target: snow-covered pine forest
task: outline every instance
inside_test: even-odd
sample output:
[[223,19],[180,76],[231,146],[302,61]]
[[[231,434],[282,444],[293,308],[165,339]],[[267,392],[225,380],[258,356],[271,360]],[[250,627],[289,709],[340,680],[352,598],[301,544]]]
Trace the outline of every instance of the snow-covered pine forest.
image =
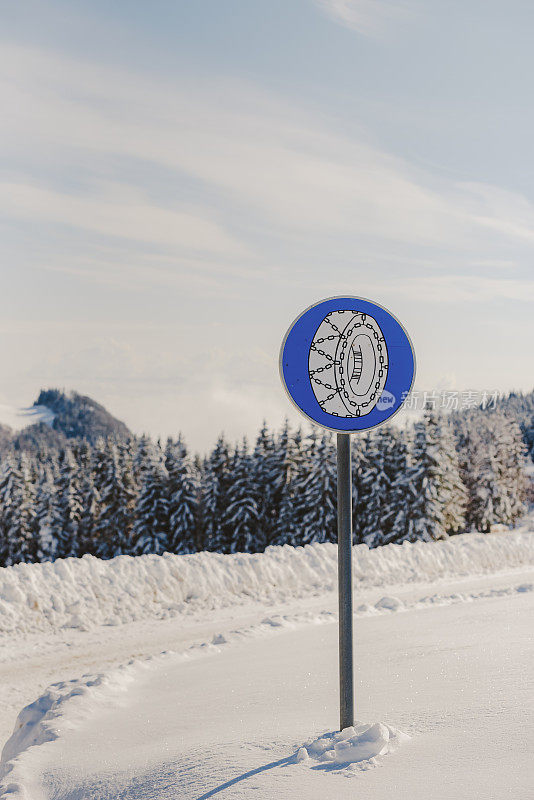
[[[73,439],[62,449],[44,446],[36,453],[14,451],[3,456],[0,472],[0,566],[90,554],[107,559],[122,554],[216,552],[259,552],[271,545],[298,545],[336,540],[336,456],[334,435],[316,430],[291,429],[287,423],[275,433],[264,424],[251,447],[245,439],[234,448],[221,436],[210,454],[203,459],[189,453],[183,438],[155,442],[146,436],[128,438],[99,438],[94,445],[83,439]],[[440,539],[470,529],[488,533],[495,524],[511,525],[524,513],[527,491],[524,463],[534,441],[532,419],[509,402],[493,410],[473,409],[444,416],[428,408],[420,419],[407,428],[383,427],[364,436],[352,436],[353,458],[354,541],[374,547],[391,542]]]

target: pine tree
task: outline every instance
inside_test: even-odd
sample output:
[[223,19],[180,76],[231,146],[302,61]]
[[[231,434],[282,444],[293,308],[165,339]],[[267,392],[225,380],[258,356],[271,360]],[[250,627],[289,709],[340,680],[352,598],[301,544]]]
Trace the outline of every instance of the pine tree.
[[279,443],[275,442],[274,436],[270,433],[264,421],[257,438],[251,460],[251,480],[253,495],[257,508],[258,521],[255,539],[255,546],[258,551],[262,551],[275,540],[279,508],[281,479],[284,468],[280,461],[283,453]]
[[446,538],[442,505],[441,499],[439,495],[439,454],[436,450],[436,443],[433,437],[434,430],[428,426],[426,417],[425,420],[416,422],[414,426],[414,438],[412,452],[411,465],[408,475],[407,487],[408,491],[407,501],[405,527],[399,540],[415,541],[419,539],[426,541]]
[[272,534],[269,543],[279,545],[297,543],[297,512],[295,492],[295,487],[302,461],[302,433],[300,429],[293,435],[286,419],[275,446],[273,467],[274,479],[273,513]]
[[370,433],[367,442],[366,464],[360,482],[361,489],[359,506],[360,528],[358,539],[364,542],[370,547],[374,547],[381,543],[383,536],[383,516],[391,490],[391,477],[387,469],[388,454],[387,450],[390,445],[389,438],[389,433],[387,429],[380,429],[379,431]]
[[364,435],[351,436],[351,458],[352,480],[352,511],[353,533],[353,543],[358,544],[362,543],[361,532],[365,512],[363,480],[368,468],[368,458],[367,437]]
[[392,481],[389,499],[383,513],[383,537],[382,544],[401,541],[405,535],[409,513],[409,503],[410,493],[408,483],[410,472],[411,463],[409,455],[410,438],[406,430],[399,430],[394,433],[394,441],[390,456],[390,468]]
[[119,442],[109,439],[100,453],[99,458],[100,473],[99,512],[96,527],[96,545],[95,554],[102,558],[110,558],[132,552],[132,531],[134,519],[134,508],[136,496],[132,473],[132,458],[129,443]]
[[439,420],[439,433],[440,437],[439,444],[441,452],[441,462],[443,487],[442,492],[444,504],[444,527],[448,534],[455,534],[465,530],[466,524],[467,490],[461,478],[459,460],[452,426],[449,420],[442,417]]
[[369,434],[365,441],[365,454],[360,456],[358,489],[359,493],[357,508],[357,541],[364,542],[370,547],[375,547],[393,540],[392,531],[402,503],[405,489],[401,489],[400,481],[405,479],[407,466],[406,455],[406,445],[403,432],[386,425]]
[[530,458],[534,463],[534,415],[531,415],[529,420],[525,423],[525,427],[523,437],[525,444],[526,449]]
[[480,507],[477,486],[481,481],[482,454],[486,447],[481,429],[481,423],[484,418],[479,410],[470,410],[462,414],[455,414],[452,420],[455,434],[460,476],[467,493],[466,516],[466,528],[475,529],[480,523],[480,513],[474,509]]
[[224,517],[224,526],[226,530],[232,531],[229,552],[256,552],[259,546],[256,539],[258,527],[258,511],[252,474],[252,459],[248,452],[248,446],[245,438],[241,448],[236,451],[233,461],[233,479],[228,496],[228,505]]
[[163,454],[159,444],[154,445],[148,440],[141,439],[137,455],[140,472],[140,488],[137,500],[135,514],[136,518],[132,533],[133,545],[133,553],[138,555],[146,553],[153,553],[160,554],[168,550],[169,526],[169,508],[167,494],[168,475],[164,463]]
[[135,479],[134,457],[136,449],[135,440],[129,439],[117,442],[118,454],[118,468],[120,479],[120,486],[121,500],[117,516],[115,520],[115,526],[119,534],[119,545],[121,554],[130,554],[133,548],[132,541],[136,505],[139,489]]
[[100,510],[100,494],[95,484],[93,468],[94,459],[92,449],[88,442],[83,442],[78,450],[74,451],[80,474],[79,484],[81,497],[82,507],[78,532],[78,544],[77,553],[80,557],[85,554],[95,554],[95,538],[97,534],[98,517]]
[[230,465],[230,457],[229,448],[224,436],[220,436],[214,449],[207,460],[202,478],[201,493],[201,500],[203,507],[203,526],[202,535],[205,548],[219,552],[229,552],[231,544],[231,533],[224,529],[223,519],[229,502],[228,495],[232,481]]
[[18,510],[18,524],[17,561],[34,562],[37,556],[37,542],[35,536],[35,476],[32,462],[26,453],[21,452],[19,456],[19,468],[22,481]]
[[0,481],[0,557],[2,565],[7,566],[20,562],[35,561],[37,553],[37,547],[34,534],[35,529],[34,518],[35,510],[34,501],[35,495],[34,486],[31,479],[29,460],[25,453],[19,453],[6,459]]
[[199,472],[199,496],[197,542],[199,550],[204,550],[208,551],[215,550],[215,538],[216,530],[215,517],[217,502],[217,497],[218,483],[210,462],[210,458],[206,457]]
[[[287,543],[296,546],[308,543],[308,536],[305,529],[307,516],[310,510],[310,501],[308,495],[308,484],[313,480],[312,476],[316,474],[315,464],[316,454],[319,439],[317,429],[312,427],[307,435],[299,427],[293,437],[293,450],[295,457],[295,465],[294,472],[291,482],[291,491],[294,502],[293,512],[295,528],[294,538]],[[313,539],[314,534],[312,531],[309,541]]]
[[515,420],[504,413],[500,421],[501,435],[498,440],[497,453],[501,467],[501,481],[507,488],[507,501],[502,509],[499,509],[500,520],[503,524],[512,525],[526,513],[526,507],[524,501],[526,497],[527,483],[525,468],[525,459],[527,452],[520,428]]
[[187,449],[180,437],[175,443],[172,439],[168,440],[166,450],[166,465],[168,476],[169,519],[169,551],[175,553],[191,553],[197,550],[198,490],[198,478],[197,473],[188,456]]
[[8,456],[2,463],[0,473],[0,566],[5,567],[10,563],[11,551],[11,543],[8,533],[10,526],[9,519],[11,500],[10,498],[11,490],[10,486],[11,482],[12,456]]
[[[99,436],[92,451],[91,463],[89,468],[91,473],[91,485],[84,487],[88,494],[88,498],[93,511],[89,513],[93,521],[91,540],[87,547],[87,552],[102,557],[108,557],[103,554],[107,553],[108,549],[105,541],[101,541],[101,537],[105,534],[100,518],[102,511],[102,498],[105,492],[109,477],[110,463],[110,453],[109,440]],[[84,529],[87,523],[84,519]]]
[[302,544],[317,542],[336,541],[337,499],[336,456],[331,435],[326,431],[318,438],[314,432],[310,435],[311,445],[311,454],[307,474],[304,481],[301,485],[302,499],[300,506],[302,510],[302,527],[299,539]]
[[56,550],[55,554],[57,558],[63,558],[79,555],[79,538],[83,508],[83,498],[81,490],[79,469],[71,449],[67,446],[60,459],[58,485],[53,512],[53,532],[56,542]]
[[526,511],[523,502],[526,486],[524,471],[524,448],[518,424],[497,411],[477,419],[478,427],[474,450],[471,481],[470,520],[475,528],[484,532],[490,531],[492,524],[498,523],[512,525]]
[[483,532],[489,532],[494,523],[510,525],[517,521],[526,510],[523,502],[526,491],[526,479],[524,467],[524,445],[519,427],[516,422],[499,411],[484,413],[479,411],[470,414],[467,419],[457,421],[457,432],[461,474],[467,489],[467,522],[470,527]]
[[446,538],[450,532],[455,532],[464,524],[463,497],[455,451],[442,419],[432,409],[426,409],[424,419],[414,424],[414,439],[411,462],[407,478],[408,495],[407,500],[405,527],[399,539],[413,541],[420,539],[426,541]]
[[41,465],[40,474],[37,481],[35,500],[34,536],[36,543],[36,559],[41,562],[54,560],[56,556],[56,539],[53,533],[54,529],[55,509],[55,498],[57,490],[57,478],[54,474],[57,470],[57,465],[52,460]]

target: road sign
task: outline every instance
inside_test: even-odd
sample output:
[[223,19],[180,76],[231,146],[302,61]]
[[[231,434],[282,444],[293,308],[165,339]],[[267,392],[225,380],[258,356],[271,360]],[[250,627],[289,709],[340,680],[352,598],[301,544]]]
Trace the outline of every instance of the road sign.
[[390,419],[400,408],[412,386],[415,370],[415,358],[409,337],[402,325],[391,313],[376,303],[358,297],[335,297],[318,302],[304,311],[293,323],[285,336],[280,353],[280,370],[282,381],[292,401],[307,418],[316,424],[337,432],[352,433],[378,426]]
[[366,299],[355,297],[334,297],[319,302],[306,309],[292,324],[283,340],[280,355],[280,371],[282,382],[291,400],[301,413],[314,423],[337,432],[337,460],[339,639],[340,730],[352,726],[354,721],[352,577],[352,490],[350,434],[376,427],[389,420],[401,407],[412,386],[415,373],[415,358],[410,339],[400,322],[385,308]]

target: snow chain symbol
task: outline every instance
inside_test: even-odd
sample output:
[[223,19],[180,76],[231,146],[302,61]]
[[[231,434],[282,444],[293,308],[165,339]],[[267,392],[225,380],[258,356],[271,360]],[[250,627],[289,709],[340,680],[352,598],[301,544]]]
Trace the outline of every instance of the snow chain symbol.
[[310,347],[308,362],[308,371],[314,395],[323,411],[334,416],[349,418],[364,416],[374,408],[382,393],[386,382],[388,370],[388,354],[384,336],[376,320],[368,314],[346,310],[329,312],[317,329]]

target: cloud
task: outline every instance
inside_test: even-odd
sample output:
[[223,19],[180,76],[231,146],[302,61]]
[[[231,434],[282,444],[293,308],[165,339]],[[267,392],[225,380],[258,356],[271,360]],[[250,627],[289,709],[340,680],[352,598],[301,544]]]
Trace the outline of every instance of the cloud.
[[[499,200],[499,189],[481,184],[453,182],[420,169],[371,145],[362,130],[355,138],[339,135],[310,113],[248,85],[228,81],[167,84],[112,68],[92,65],[36,50],[7,44],[0,57],[4,75],[3,106],[11,108],[3,146],[17,173],[6,190],[12,191],[12,214],[79,226],[103,234],[190,250],[235,255],[242,263],[257,251],[257,236],[316,243],[337,235],[336,247],[373,240],[417,246],[476,249],[490,237],[523,241],[534,234],[534,210],[527,200],[509,192]],[[59,174],[70,163],[82,171],[115,172],[115,179],[88,180],[75,190],[38,184],[24,175],[24,161],[33,153]],[[166,171],[165,178],[153,178],[149,168]],[[190,195],[198,199],[192,209]],[[145,164],[144,171],[131,165]]]
[[32,403],[41,386],[59,386],[89,394],[102,403],[139,433],[149,428],[152,434],[163,436],[183,430],[196,447],[208,448],[223,429],[232,441],[238,441],[245,432],[257,431],[263,418],[281,420],[286,413],[298,422],[296,415],[292,412],[277,381],[270,380],[276,371],[276,360],[260,349],[252,347],[253,356],[248,361],[245,375],[242,354],[212,343],[199,350],[187,351],[193,332],[183,326],[179,331],[165,330],[176,345],[172,351],[163,351],[153,345],[163,339],[152,331],[130,330],[128,340],[121,340],[118,336],[104,337],[93,331],[82,340],[67,342],[31,362],[28,371],[34,388],[25,390],[21,397],[12,396],[11,401]]
[[329,16],[336,21],[349,28],[367,36],[375,36],[382,31],[387,23],[398,20],[408,15],[412,8],[412,3],[395,0],[315,0],[316,4]]
[[29,184],[0,182],[0,210],[7,216],[76,227],[104,235],[194,251],[234,255],[244,255],[247,249],[234,239],[219,225],[198,214],[160,207],[148,202],[140,190],[131,187],[103,184],[88,196],[56,191]]
[[524,195],[481,183],[463,183],[463,187],[471,196],[475,200],[479,201],[478,207],[473,213],[476,222],[508,237],[530,241],[534,241],[534,206]]
[[493,277],[455,273],[444,275],[431,275],[414,278],[404,278],[400,280],[389,280],[385,283],[374,283],[374,291],[379,293],[390,292],[399,298],[403,296],[410,298],[416,295],[419,302],[427,302],[433,304],[454,304],[461,303],[482,305],[497,299],[526,303],[534,302],[534,281],[526,279],[516,279],[508,277]]
[[[244,82],[220,78],[163,79],[9,44],[0,52],[1,100],[4,110],[2,151],[8,164],[0,189],[0,210],[10,221],[3,238],[7,278],[4,282],[2,329],[12,336],[1,357],[5,384],[24,387],[14,403],[50,381],[94,394],[139,430],[168,431],[186,427],[193,441],[211,441],[223,426],[236,437],[266,414],[275,420],[290,410],[275,374],[279,340],[295,313],[321,297],[345,292],[377,298],[415,328],[422,376],[432,386],[434,363],[442,373],[454,350],[459,382],[471,375],[473,361],[464,354],[466,340],[475,350],[478,371],[471,380],[486,384],[494,366],[493,350],[503,341],[508,348],[499,379],[503,389],[520,370],[528,349],[527,304],[534,291],[530,275],[534,229],[534,208],[527,197],[489,184],[452,180],[431,169],[422,169],[375,146],[361,127],[344,136],[329,117]],[[500,300],[514,301],[512,314]]]

